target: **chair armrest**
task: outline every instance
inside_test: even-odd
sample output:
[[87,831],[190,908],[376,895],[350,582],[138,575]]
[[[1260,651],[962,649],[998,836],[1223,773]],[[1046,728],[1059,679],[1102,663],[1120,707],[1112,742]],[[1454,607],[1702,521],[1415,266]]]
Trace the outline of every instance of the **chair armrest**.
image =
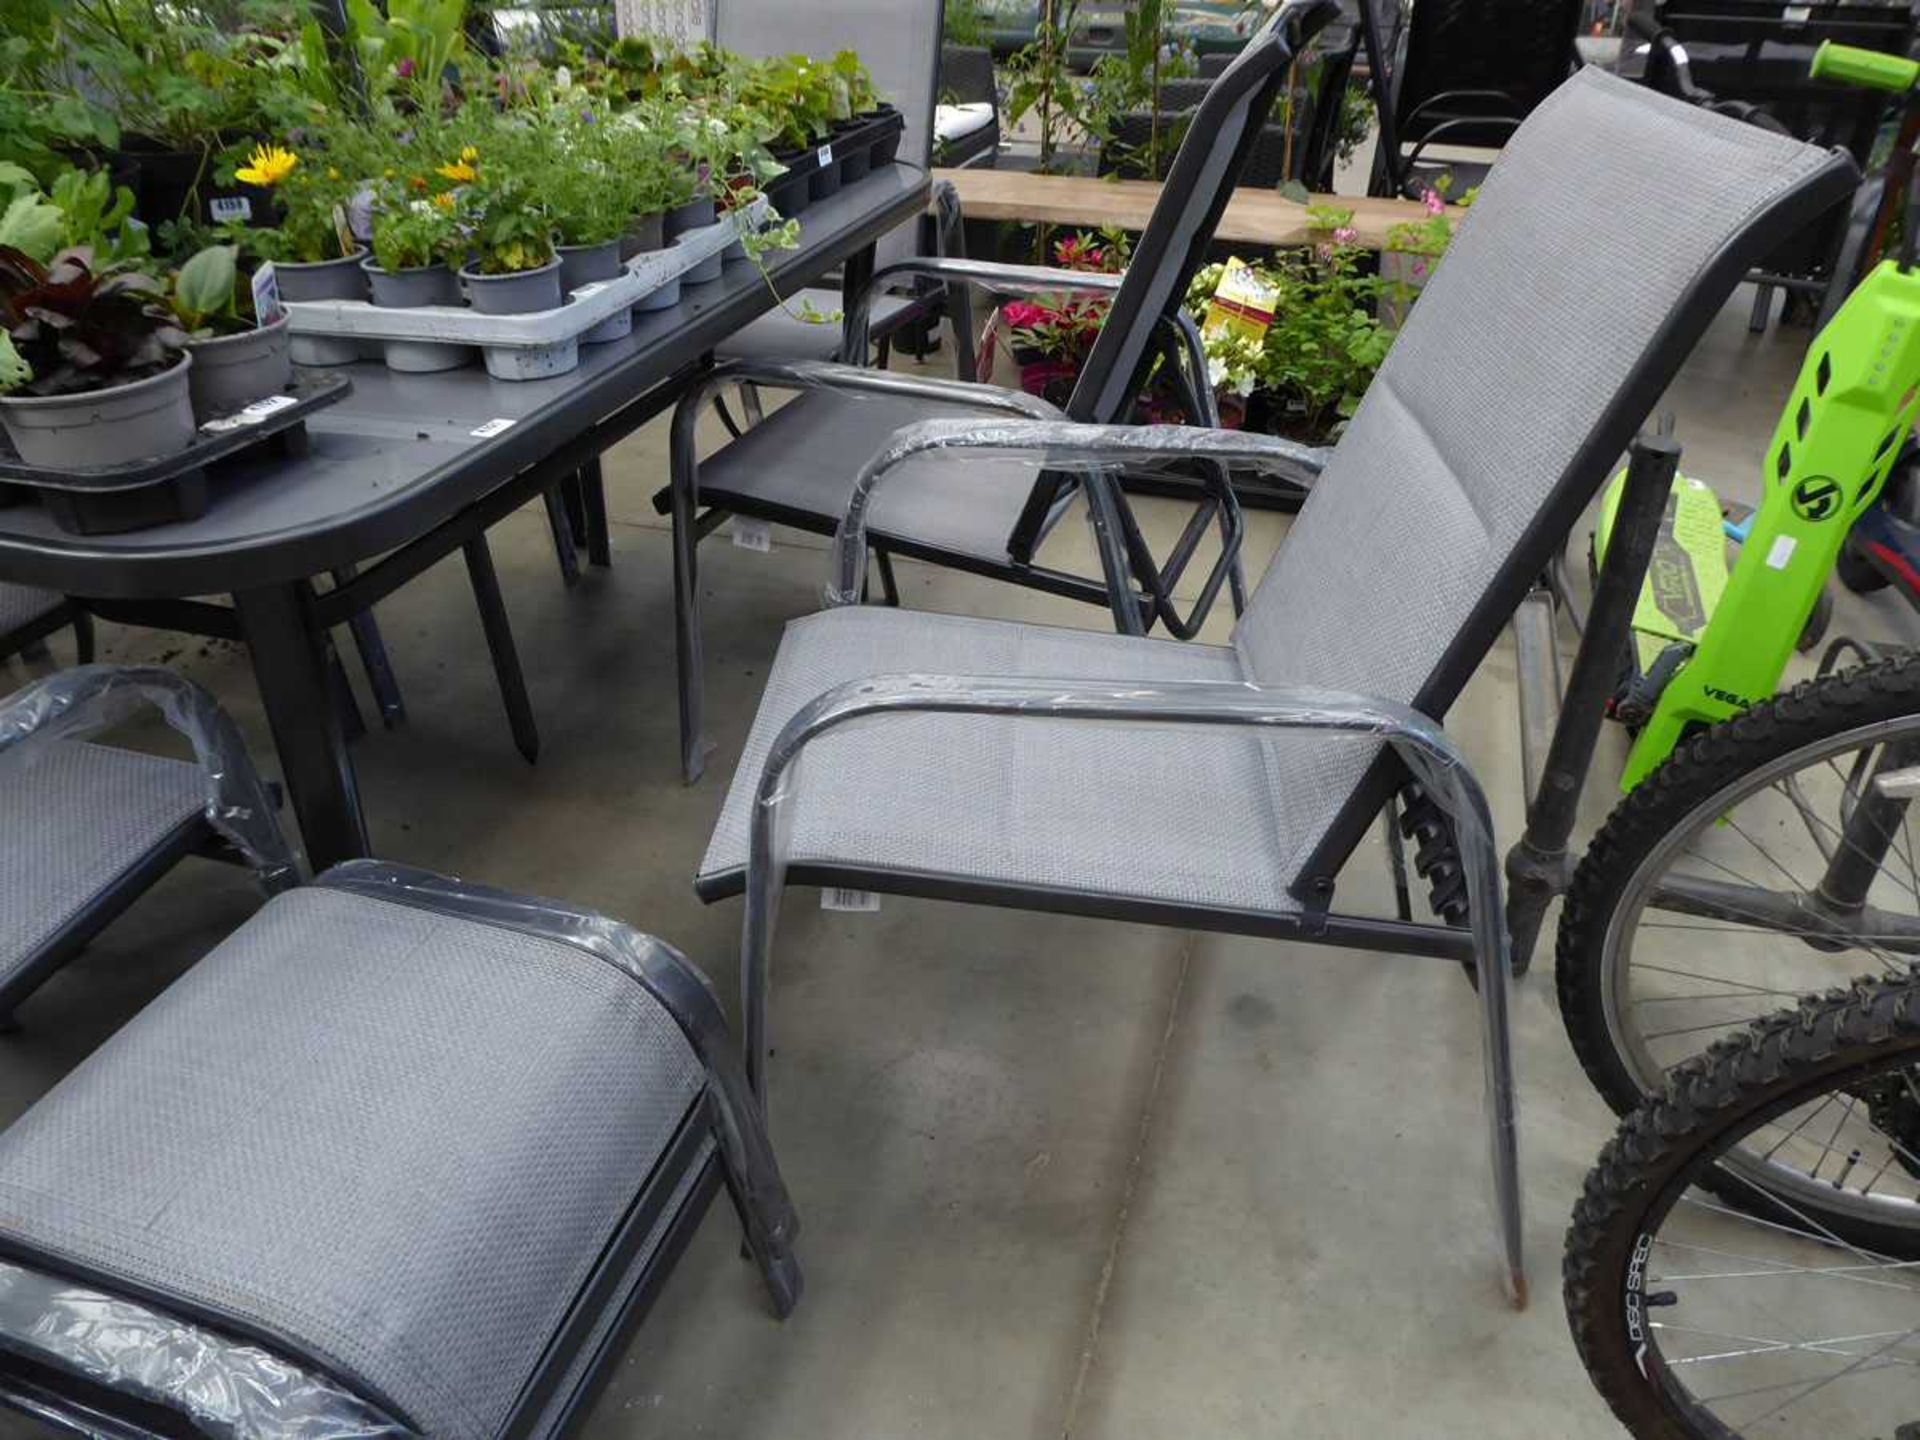
[[1107,426],[1048,420],[983,418],[977,421],[956,419],[924,420],[899,429],[856,478],[846,511],[836,533],[831,572],[825,594],[828,605],[857,604],[865,568],[866,532],[873,493],[890,471],[919,454],[958,450],[1032,454],[1041,457],[1047,469],[1097,472],[1154,461],[1199,460],[1252,467],[1309,485],[1331,453],[1278,437],[1191,426]]
[[0,756],[35,741],[78,738],[110,727],[143,703],[160,710],[168,725],[191,743],[205,782],[205,815],[209,825],[242,853],[269,894],[299,883],[298,864],[274,814],[276,808],[235,724],[208,692],[177,674],[162,667],[89,665],[67,669],[29,686],[0,703]]
[[[1471,922],[1479,984],[1494,987],[1482,1000],[1504,1013],[1510,1005],[1511,972],[1501,894],[1501,873],[1487,796],[1465,756],[1436,721],[1396,701],[1352,692],[1228,682],[1167,682],[1137,686],[1087,680],[895,674],[848,681],[808,701],[785,725],[769,747],[751,809],[742,977],[749,1085],[764,1096],[765,991],[778,898],[786,869],[775,826],[793,766],[809,743],[847,722],[918,713],[977,714],[1040,719],[1238,728],[1266,732],[1311,730],[1373,736],[1394,746],[1435,801],[1453,818],[1469,886]],[[1513,1072],[1489,1047],[1489,1091],[1512,1091]],[[1503,1133],[1496,1143],[1511,1146],[1515,1137]]]

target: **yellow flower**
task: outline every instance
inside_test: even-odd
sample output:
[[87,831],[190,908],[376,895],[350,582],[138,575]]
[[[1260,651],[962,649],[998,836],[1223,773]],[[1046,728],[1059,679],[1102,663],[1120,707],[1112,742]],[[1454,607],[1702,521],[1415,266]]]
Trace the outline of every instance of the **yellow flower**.
[[463,163],[472,164],[478,161],[479,153],[475,146],[467,145],[461,150],[459,158]]
[[451,211],[456,203],[456,198],[452,192],[443,192],[433,197],[433,203],[443,210]]
[[337,167],[330,165],[327,170],[327,178],[331,180],[339,180],[343,178],[342,173]]
[[450,181],[458,183],[473,182],[477,176],[476,170],[466,157],[473,147],[469,147],[459,161],[439,166],[436,173]]
[[299,163],[297,155],[281,147],[261,145],[254,148],[247,166],[237,169],[235,173],[238,180],[253,185],[271,187],[290,175]]

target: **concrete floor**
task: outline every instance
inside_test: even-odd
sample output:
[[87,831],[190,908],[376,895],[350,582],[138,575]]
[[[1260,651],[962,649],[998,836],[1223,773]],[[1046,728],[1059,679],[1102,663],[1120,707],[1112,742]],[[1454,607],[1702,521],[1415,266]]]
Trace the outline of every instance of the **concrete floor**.
[[[1601,1437],[1620,1433],[1588,1386],[1568,1339],[1558,1297],[1559,1240],[1577,1188],[1612,1125],[1561,1035],[1546,956],[1519,991],[1518,1023],[1534,1304],[1515,1314],[1497,1293],[1484,1162],[1477,1007],[1453,964],[888,898],[875,916],[822,912],[800,891],[788,901],[774,974],[773,1129],[804,1224],[807,1299],[788,1323],[768,1319],[724,1204],[713,1212],[587,1427],[588,1436],[879,1437],[1159,1437],[1178,1435]],[[354,753],[379,854],[600,908],[670,938],[703,963],[732,998],[738,902],[703,908],[687,883],[719,807],[784,620],[815,609],[827,559],[818,542],[778,533],[770,555],[712,540],[705,551],[713,764],[700,786],[683,788],[676,773],[668,543],[648,499],[664,478],[664,425],[654,425],[608,457],[616,564],[563,591],[539,514],[522,511],[493,536],[545,743],[536,768],[512,751],[458,560],[437,567],[379,611],[410,709],[406,725],[361,741]],[[21,1010],[22,1029],[0,1041],[0,1121],[8,1120],[254,908],[243,875],[190,861]],[[1744,293],[1728,310],[1670,398],[1691,470],[1748,495],[1805,332],[1746,334]],[[1500,645],[1451,718],[1492,793],[1504,846],[1521,820],[1511,649]],[[231,647],[104,627],[104,659],[173,663],[231,706],[263,764],[273,760],[244,657]],[[908,605],[1098,627],[1098,611],[908,564],[902,582]],[[1885,596],[1842,604],[1854,632],[1913,641],[1914,618]],[[1342,907],[1387,909],[1390,895],[1378,849],[1355,858]],[[1285,535],[1282,519],[1255,518],[1254,569]],[[1084,527],[1070,519],[1048,559],[1086,551]],[[1176,511],[1150,502],[1152,528],[1165,539]],[[1608,801],[1604,775],[1590,793],[1596,818]]]

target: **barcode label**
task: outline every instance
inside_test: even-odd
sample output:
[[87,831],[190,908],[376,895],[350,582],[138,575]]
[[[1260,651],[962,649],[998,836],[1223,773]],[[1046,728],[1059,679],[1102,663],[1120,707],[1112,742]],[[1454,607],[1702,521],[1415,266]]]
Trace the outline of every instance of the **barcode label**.
[[235,221],[251,221],[252,215],[250,200],[244,196],[217,197],[210,200],[209,207],[211,217],[215,223],[225,223]]
[[771,549],[771,524],[765,521],[736,516],[731,523],[733,545],[759,553],[769,553]]
[[198,427],[203,434],[219,434],[260,423],[274,414],[298,403],[298,398],[282,394],[269,396],[251,403],[230,415],[205,422]]
[[263,419],[298,403],[296,397],[281,394],[264,397],[249,404],[239,413],[256,419]]
[[500,434],[514,425],[516,421],[511,418],[496,417],[471,430],[469,434],[476,438],[491,438]]
[[880,909],[880,897],[876,892],[834,887],[821,891],[821,906],[822,910],[861,913],[877,913]]
[[822,169],[833,164],[833,153],[831,143],[819,147],[817,154],[818,164]]

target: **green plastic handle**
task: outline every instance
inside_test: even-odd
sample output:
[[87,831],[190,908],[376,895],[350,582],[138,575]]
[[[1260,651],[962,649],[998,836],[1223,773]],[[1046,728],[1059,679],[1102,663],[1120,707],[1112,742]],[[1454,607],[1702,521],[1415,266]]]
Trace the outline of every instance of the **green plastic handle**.
[[1920,82],[1920,62],[1902,56],[1823,41],[1817,49],[1811,68],[1811,77],[1904,94]]

